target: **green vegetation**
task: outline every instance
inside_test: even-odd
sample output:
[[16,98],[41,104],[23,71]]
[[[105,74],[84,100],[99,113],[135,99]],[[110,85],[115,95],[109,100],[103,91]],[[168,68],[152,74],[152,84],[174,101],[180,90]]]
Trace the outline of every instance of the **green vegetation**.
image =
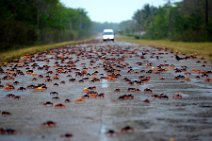
[[210,42],[181,42],[177,41],[163,40],[144,40],[140,39],[138,40],[131,37],[122,36],[117,39],[120,41],[125,41],[133,43],[135,43],[143,45],[150,46],[158,48],[164,48],[172,50],[172,51],[182,53],[180,54],[196,55],[200,56],[212,61],[212,43]]
[[41,45],[28,47],[17,49],[13,49],[2,52],[0,52],[0,57],[1,55],[0,61],[0,65],[6,64],[11,61],[17,58],[19,58],[25,55],[36,54],[34,53],[45,51],[51,49],[60,47],[68,45],[74,45],[76,44],[89,42],[93,40],[92,38],[90,39],[78,41],[73,41],[58,43],[45,45]]
[[49,43],[60,42],[68,41],[81,38],[86,37],[90,34],[90,31],[92,23],[87,14],[83,9],[76,9],[68,8],[61,4],[59,0],[0,0],[0,28],[1,26],[0,35],[0,51],[9,50],[7,49],[14,48],[32,45]]
[[[181,2],[175,3],[173,4],[169,2],[163,6],[157,7],[151,6],[147,4],[141,9],[136,11],[131,21],[121,23],[122,27],[122,32],[129,35],[133,34],[136,38],[155,39],[166,39],[178,41],[188,41],[197,42],[208,41],[212,41],[212,16],[208,16],[212,14],[212,0],[184,0]],[[144,35],[140,34],[145,31]]]

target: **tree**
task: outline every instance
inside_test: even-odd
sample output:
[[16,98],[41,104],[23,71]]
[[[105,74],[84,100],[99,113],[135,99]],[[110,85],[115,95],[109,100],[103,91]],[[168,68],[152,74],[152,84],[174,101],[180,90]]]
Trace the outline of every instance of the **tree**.
[[63,6],[58,0],[0,0],[0,26],[3,27],[0,32],[0,43],[1,47],[0,49],[4,49],[14,47],[26,45],[31,45],[37,43],[42,43],[57,42],[61,41],[77,39],[89,35],[91,26],[91,21],[87,15],[87,13],[82,9],[74,9]]
[[153,6],[151,6],[148,4],[146,4],[143,8],[143,9],[136,11],[133,17],[133,19],[136,23],[136,26],[137,30],[143,31],[148,26],[152,19],[155,15],[157,12],[157,8]]
[[158,8],[149,6],[150,5],[146,5],[141,9],[136,11],[132,19],[136,22],[136,31],[146,30],[146,34],[142,37],[153,39],[160,39],[164,38],[173,40],[190,41],[212,41],[212,17],[208,15],[212,15],[212,1],[204,0],[183,0],[182,2],[174,3],[168,1],[165,5]]

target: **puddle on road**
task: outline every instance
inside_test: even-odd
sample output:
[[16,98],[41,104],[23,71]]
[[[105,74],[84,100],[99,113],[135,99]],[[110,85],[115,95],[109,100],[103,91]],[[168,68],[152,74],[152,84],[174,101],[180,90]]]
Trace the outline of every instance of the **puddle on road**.
[[101,126],[100,132],[101,136],[100,141],[108,141],[108,139],[105,134],[107,130],[106,126],[103,124]]
[[142,90],[146,88],[153,88],[155,86],[151,84],[142,84],[140,87]]
[[109,86],[108,80],[103,79],[101,82],[101,87],[104,88],[108,88]]

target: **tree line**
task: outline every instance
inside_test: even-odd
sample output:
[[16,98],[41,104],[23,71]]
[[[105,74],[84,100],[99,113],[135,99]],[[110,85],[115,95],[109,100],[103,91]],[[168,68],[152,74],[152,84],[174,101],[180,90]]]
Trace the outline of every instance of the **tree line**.
[[86,12],[82,9],[75,9],[66,7],[62,4],[61,4],[59,0],[0,0],[0,28],[1,26],[0,35],[0,49],[2,50],[14,47],[21,46],[37,44],[58,42],[70,40],[77,39],[81,38],[90,34],[90,31],[92,23]]
[[[122,33],[129,34],[133,33],[136,38],[140,38],[140,37],[144,38],[153,39],[168,39],[182,41],[212,41],[212,0],[184,0],[176,3],[172,3],[169,1],[163,6],[157,7],[146,4],[143,8],[136,11],[133,16],[132,20],[126,21],[120,23],[120,28]],[[143,35],[138,33],[146,33]]]
[[135,12],[131,20],[124,21],[120,23],[104,23],[92,22],[84,9],[75,9],[64,6],[59,0],[1,0],[0,3],[0,50],[6,50],[9,48],[20,47],[37,44],[49,43],[73,40],[88,36],[92,33],[102,32],[103,28],[112,28],[117,32],[124,34],[132,35],[137,38],[160,39],[167,39],[183,41],[212,41],[212,1],[208,0],[182,0],[181,2],[175,3],[168,2],[163,6],[157,7],[147,4],[142,8]]
[[102,33],[104,29],[112,29],[116,32],[119,31],[119,23],[107,22],[101,22],[103,23],[99,22],[92,22],[92,31],[91,29],[92,33],[96,34],[97,33]]

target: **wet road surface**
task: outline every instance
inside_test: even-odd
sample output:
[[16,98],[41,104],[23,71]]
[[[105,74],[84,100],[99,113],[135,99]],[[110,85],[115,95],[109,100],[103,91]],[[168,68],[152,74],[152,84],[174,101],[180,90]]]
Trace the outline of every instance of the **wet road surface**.
[[61,140],[82,141],[186,141],[190,140],[195,141],[212,141],[212,63],[192,56],[179,55],[178,59],[171,51],[132,44],[119,42],[109,43],[93,43],[62,47],[33,55],[24,56],[7,65],[0,68],[0,141],[36,141],[38,140],[45,141]]

